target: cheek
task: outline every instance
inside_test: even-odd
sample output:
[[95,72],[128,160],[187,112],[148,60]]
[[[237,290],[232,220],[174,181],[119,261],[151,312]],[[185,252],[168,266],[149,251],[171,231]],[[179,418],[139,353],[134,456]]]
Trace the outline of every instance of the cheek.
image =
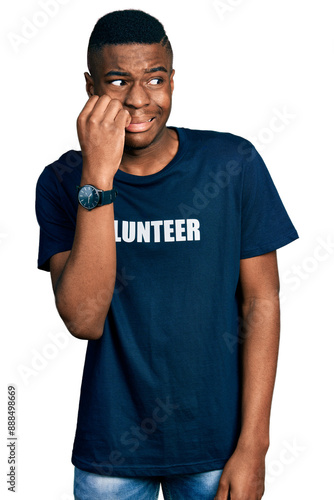
[[95,87],[95,93],[99,95],[99,96],[106,95],[107,95],[114,99],[118,99],[118,100],[122,101],[122,97],[115,87],[109,84],[102,83]]
[[171,96],[169,92],[162,92],[153,96],[152,95],[152,100],[162,109],[165,111],[168,111],[171,105]]
[[100,95],[101,95],[105,94],[111,97],[115,96],[114,95],[114,92],[112,86],[110,85],[101,85],[100,90]]

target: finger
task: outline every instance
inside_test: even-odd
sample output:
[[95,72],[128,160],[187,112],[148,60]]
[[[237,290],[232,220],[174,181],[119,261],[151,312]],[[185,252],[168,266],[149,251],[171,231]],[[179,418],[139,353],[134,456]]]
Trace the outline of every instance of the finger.
[[123,130],[124,129],[130,125],[132,119],[130,114],[127,110],[123,109],[121,109],[118,113],[116,118],[115,120],[116,124],[120,126]]
[[218,489],[214,498],[214,500],[230,500],[230,493],[229,495],[230,490],[229,485],[227,485],[219,484],[219,485]]
[[99,98],[99,96],[95,95],[94,95],[90,97],[83,108],[79,116],[85,116],[89,115],[92,111],[95,105]]
[[123,113],[124,109],[122,104],[119,100],[115,99],[111,99],[108,104],[106,108],[102,119],[104,123],[111,123],[115,122],[118,117],[121,112],[123,117]]
[[96,101],[94,106],[91,112],[89,117],[94,116],[97,121],[101,121],[108,120],[113,121],[117,115],[119,109],[122,109],[122,105],[120,101],[116,99],[111,99],[108,95],[104,94]]

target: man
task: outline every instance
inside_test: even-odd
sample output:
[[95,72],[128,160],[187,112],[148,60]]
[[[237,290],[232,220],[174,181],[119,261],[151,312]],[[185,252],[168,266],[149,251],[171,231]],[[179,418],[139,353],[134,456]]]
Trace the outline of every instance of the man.
[[40,229],[39,269],[50,270],[57,308],[71,334],[88,342],[72,461],[75,466],[75,499],[156,500],[160,482],[166,499],[259,500],[264,492],[264,462],[269,443],[269,416],[276,369],[279,335],[279,283],[275,250],[298,237],[259,154],[249,142],[232,134],[167,127],[174,87],[173,52],[163,27],[156,19],[141,11],[127,10],[110,13],[99,20],[89,39],[86,87],[89,99],[76,121],[81,152],[70,151],[45,169],[38,180],[36,208]]

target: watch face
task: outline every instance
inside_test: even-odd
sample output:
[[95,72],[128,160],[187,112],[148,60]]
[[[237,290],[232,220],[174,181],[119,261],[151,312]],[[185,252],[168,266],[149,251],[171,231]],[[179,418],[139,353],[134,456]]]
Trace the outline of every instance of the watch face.
[[79,190],[78,197],[79,203],[85,208],[89,210],[93,209],[94,208],[98,205],[100,196],[97,190],[94,186],[89,185],[85,185]]

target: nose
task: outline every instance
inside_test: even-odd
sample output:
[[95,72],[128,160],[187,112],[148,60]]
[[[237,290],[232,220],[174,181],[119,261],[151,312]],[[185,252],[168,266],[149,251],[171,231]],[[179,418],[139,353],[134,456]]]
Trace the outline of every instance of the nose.
[[129,89],[126,96],[124,103],[127,106],[133,108],[140,108],[146,106],[150,103],[150,98],[148,93],[144,87],[139,82],[135,82]]

